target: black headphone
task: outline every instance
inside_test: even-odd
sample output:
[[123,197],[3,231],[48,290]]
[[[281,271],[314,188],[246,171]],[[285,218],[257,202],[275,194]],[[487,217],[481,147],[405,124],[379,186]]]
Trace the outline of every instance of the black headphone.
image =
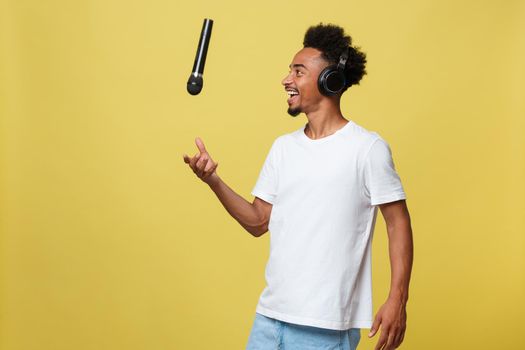
[[331,96],[339,93],[343,90],[346,85],[346,78],[344,72],[349,53],[350,46],[347,51],[342,53],[340,57],[337,65],[332,65],[325,68],[320,74],[318,78],[318,87],[321,93],[326,96]]

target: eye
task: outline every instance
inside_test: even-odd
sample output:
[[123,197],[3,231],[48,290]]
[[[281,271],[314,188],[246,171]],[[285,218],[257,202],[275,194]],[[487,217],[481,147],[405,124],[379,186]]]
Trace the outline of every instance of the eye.
[[297,77],[298,76],[302,76],[303,74],[303,72],[298,70],[296,72]]

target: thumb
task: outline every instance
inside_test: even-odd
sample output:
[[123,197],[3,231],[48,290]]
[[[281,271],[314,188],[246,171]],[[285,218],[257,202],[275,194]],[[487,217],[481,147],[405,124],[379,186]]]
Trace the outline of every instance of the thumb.
[[373,337],[377,332],[381,323],[381,318],[377,316],[376,317],[374,321],[371,329],[368,335],[369,338]]
[[204,144],[202,140],[198,137],[195,140],[195,142],[200,152],[201,153],[205,153],[206,151],[205,145]]

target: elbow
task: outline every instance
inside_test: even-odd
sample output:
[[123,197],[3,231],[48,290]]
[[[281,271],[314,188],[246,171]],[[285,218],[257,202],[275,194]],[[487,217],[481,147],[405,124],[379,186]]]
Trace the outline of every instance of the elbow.
[[[254,204],[253,206],[254,210],[254,214],[252,217],[252,221],[250,225],[250,229],[248,231],[255,237],[260,237],[264,235],[268,230],[269,223],[270,219],[271,207],[269,204],[265,205],[264,206],[261,200],[258,205]],[[253,202],[257,204],[257,201]]]
[[249,233],[254,237],[256,238],[261,236],[268,232],[268,227],[267,223],[258,224],[250,225],[243,223],[240,222],[241,226]]
[[249,231],[255,238],[263,236],[267,231],[268,233],[268,229],[267,225],[263,225],[261,226],[260,226],[252,228],[253,229]]

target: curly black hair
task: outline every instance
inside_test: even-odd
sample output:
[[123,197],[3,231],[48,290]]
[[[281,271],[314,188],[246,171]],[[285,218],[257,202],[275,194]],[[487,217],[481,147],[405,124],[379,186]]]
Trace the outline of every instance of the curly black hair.
[[317,49],[322,52],[322,57],[330,64],[337,64],[341,55],[344,51],[349,50],[349,56],[344,70],[347,82],[343,92],[349,87],[359,83],[362,78],[366,73],[365,67],[366,63],[366,54],[360,50],[360,48],[352,45],[352,40],[351,36],[345,34],[343,28],[337,25],[320,23],[318,25],[309,27],[305,34],[303,42],[303,46]]

